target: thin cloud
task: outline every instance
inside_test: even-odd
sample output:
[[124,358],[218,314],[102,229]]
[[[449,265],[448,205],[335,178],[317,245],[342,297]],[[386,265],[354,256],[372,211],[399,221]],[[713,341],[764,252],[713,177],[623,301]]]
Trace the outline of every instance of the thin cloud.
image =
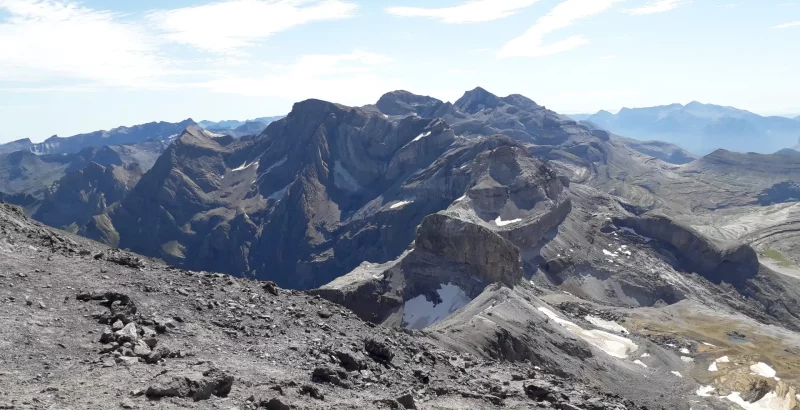
[[626,13],[633,15],[644,15],[660,13],[670,11],[691,2],[687,0],[656,0],[639,7],[626,10]]
[[361,51],[346,54],[326,55],[304,55],[292,64],[272,64],[265,66],[267,74],[259,76],[229,74],[195,86],[205,88],[218,93],[252,96],[265,96],[283,98],[296,101],[309,98],[319,98],[348,103],[356,103],[378,98],[372,94],[388,88],[381,76],[376,72],[393,60],[386,55]]
[[800,21],[796,21],[798,22],[793,22],[774,26],[771,28],[782,29],[797,27],[800,27]]
[[445,23],[456,24],[484,22],[496,20],[508,17],[530,6],[540,0],[472,0],[460,5],[451,7],[437,8],[405,7],[390,7],[386,9],[386,13],[401,17],[421,17],[434,19]]
[[254,45],[258,41],[294,27],[316,21],[336,20],[350,18],[354,15],[358,7],[352,3],[340,0],[229,0],[204,5],[167,10],[159,10],[151,12],[148,18],[153,24],[164,32],[166,37],[171,41],[192,46],[205,51],[219,53],[236,53]]
[[612,54],[610,55],[606,55],[599,58],[602,60],[613,60],[617,58],[617,56]]
[[51,0],[0,0],[0,10],[8,13],[7,19],[0,24],[0,65],[3,69],[6,80],[33,82],[66,77],[91,81],[100,84],[134,87],[153,82],[174,70],[167,60],[159,55],[154,40],[137,26],[124,21],[121,16],[111,12],[82,7],[70,2]]
[[536,23],[522,35],[506,43],[498,53],[498,57],[540,57],[564,52],[589,43],[588,39],[581,35],[575,35],[551,44],[545,44],[544,39],[546,35],[569,26],[581,19],[603,12],[622,0],[566,0],[559,4],[546,15],[538,19]]

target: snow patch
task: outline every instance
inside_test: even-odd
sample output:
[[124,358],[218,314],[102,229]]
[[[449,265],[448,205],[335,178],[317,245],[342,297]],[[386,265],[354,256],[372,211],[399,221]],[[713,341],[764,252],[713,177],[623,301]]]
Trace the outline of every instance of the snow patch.
[[412,142],[416,141],[421,140],[421,139],[431,135],[431,133],[432,132],[428,131],[418,135],[417,137],[412,140]]
[[690,353],[689,349],[684,347],[685,348],[681,348],[680,351],[682,354],[686,354],[686,355],[690,354]]
[[571,322],[560,318],[552,311],[542,306],[537,309],[555,322],[581,338],[592,345],[613,357],[620,358],[627,358],[629,354],[637,350],[638,346],[631,340],[614,334],[599,330],[586,330]]
[[588,315],[584,318],[593,325],[602,329],[621,333],[625,334],[629,333],[626,328],[613,321],[609,321],[590,315]]
[[729,363],[730,361],[729,357],[727,356],[723,356],[715,360],[716,363]]
[[461,288],[451,283],[440,285],[437,292],[442,302],[436,304],[426,299],[425,295],[420,295],[405,302],[403,312],[403,319],[404,327],[414,329],[421,329],[431,325],[445,318],[470,302],[471,300]]
[[632,363],[637,364],[645,368],[648,368],[648,366],[640,360],[637,359]]
[[706,342],[702,342],[703,345],[711,347],[716,347],[716,346],[710,343]]
[[603,249],[603,251],[604,255],[614,257],[618,257],[619,255],[615,252],[611,252],[605,249]]
[[235,172],[242,171],[249,168],[254,165],[257,166],[258,166],[259,162],[257,161],[254,162],[249,164],[245,161],[245,163],[241,165],[241,166],[231,170],[231,172]]
[[652,356],[648,353],[644,353],[640,356],[643,358],[649,357]]
[[681,360],[686,363],[690,363],[694,362],[694,358],[689,357],[685,356],[681,356]]
[[748,402],[744,400],[739,392],[734,392],[723,398],[727,399],[746,410],[788,410],[792,409],[792,397],[788,394],[783,397],[779,397],[774,391],[767,394],[759,400],[753,403]]
[[413,203],[415,201],[400,201],[390,206],[390,209],[395,209],[404,207],[409,204]]
[[459,202],[465,199],[466,197],[466,195],[462,195],[462,196],[456,199],[455,202]]
[[682,374],[678,371],[671,371],[672,374],[679,378],[683,378]]
[[267,199],[276,201],[280,201],[286,194],[291,184],[289,184],[283,188],[269,195]]
[[351,192],[356,192],[362,189],[361,185],[358,182],[341,164],[341,162],[337,160],[334,165],[334,185],[339,188]]
[[717,362],[712,362],[712,364],[708,367],[708,371],[711,372],[717,372],[718,370]]
[[762,362],[760,362],[751,366],[750,365],[751,374],[757,375],[768,378],[774,378],[776,375],[776,371],[770,366]]
[[714,387],[709,385],[710,386],[701,386],[701,387],[697,389],[696,394],[697,396],[704,397],[710,397],[712,392],[716,390]]
[[522,221],[522,219],[518,218],[513,220],[503,221],[499,215],[494,221],[496,225],[500,227],[505,226],[511,224],[517,223]]

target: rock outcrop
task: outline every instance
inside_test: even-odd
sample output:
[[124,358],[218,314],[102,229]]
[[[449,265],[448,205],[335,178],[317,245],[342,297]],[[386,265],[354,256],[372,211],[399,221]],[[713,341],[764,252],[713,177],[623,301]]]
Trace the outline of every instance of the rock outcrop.
[[640,217],[613,220],[617,225],[634,230],[637,234],[658,240],[674,248],[680,257],[679,261],[684,269],[698,273],[714,283],[726,282],[739,285],[758,274],[759,264],[756,252],[748,245],[737,243],[723,243],[704,236],[692,229],[665,216],[653,214]]

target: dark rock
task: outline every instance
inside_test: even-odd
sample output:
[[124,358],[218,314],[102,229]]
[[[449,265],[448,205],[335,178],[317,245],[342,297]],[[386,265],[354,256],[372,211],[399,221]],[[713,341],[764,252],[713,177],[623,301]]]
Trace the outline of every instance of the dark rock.
[[396,401],[400,403],[405,409],[417,409],[415,401],[411,393],[407,393],[397,398]]
[[278,296],[279,294],[279,289],[276,283],[272,281],[268,281],[263,284],[263,289],[268,292],[274,295],[274,296]]
[[324,396],[319,389],[315,386],[306,384],[302,386],[299,390],[300,394],[308,395],[313,398],[319,400],[325,400]]
[[226,397],[230,391],[234,380],[233,376],[216,369],[212,369],[202,373],[189,371],[174,373],[165,373],[158,376],[155,381],[147,390],[145,394],[150,398],[171,397],[191,398],[196,401],[209,399],[212,394],[221,397]]
[[341,387],[348,388],[350,387],[349,383],[345,380],[347,377],[347,372],[337,371],[328,367],[318,367],[314,369],[312,376],[312,380],[317,382],[328,383]]
[[338,358],[340,362],[342,367],[349,371],[357,371],[366,368],[362,355],[358,353],[353,352],[349,350],[338,350],[334,352],[334,356]]
[[380,341],[371,338],[365,339],[365,351],[376,360],[386,362],[391,362],[394,356],[392,349],[384,342]]
[[273,398],[268,401],[262,401],[259,405],[259,407],[264,408],[268,410],[290,410],[292,407],[284,403],[278,398]]

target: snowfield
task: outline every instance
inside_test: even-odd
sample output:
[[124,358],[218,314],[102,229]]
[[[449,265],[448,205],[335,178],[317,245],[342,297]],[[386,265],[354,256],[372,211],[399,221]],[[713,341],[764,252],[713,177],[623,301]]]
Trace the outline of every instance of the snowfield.
[[613,357],[625,359],[630,354],[636,351],[639,347],[632,340],[600,330],[586,330],[577,325],[572,322],[559,318],[553,311],[543,307],[539,307],[538,310],[543,313],[549,318],[576,335],[580,337],[588,343]]
[[405,302],[403,310],[403,319],[404,327],[412,329],[421,329],[431,325],[445,318],[470,302],[471,300],[461,288],[448,282],[448,284],[440,286],[437,292],[442,302],[437,304],[427,300],[424,295],[420,295]]

